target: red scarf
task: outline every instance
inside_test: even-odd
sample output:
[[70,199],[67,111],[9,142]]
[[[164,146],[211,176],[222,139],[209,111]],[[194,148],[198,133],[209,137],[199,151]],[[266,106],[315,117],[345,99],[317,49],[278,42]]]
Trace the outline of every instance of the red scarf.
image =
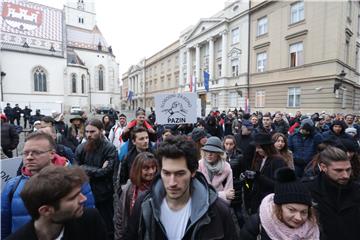
[[144,192],[150,189],[151,185],[152,182],[145,182],[139,187],[138,187],[135,185],[133,185],[132,190],[133,192],[132,197],[130,203],[130,213],[131,213],[136,200],[139,194],[139,193]]

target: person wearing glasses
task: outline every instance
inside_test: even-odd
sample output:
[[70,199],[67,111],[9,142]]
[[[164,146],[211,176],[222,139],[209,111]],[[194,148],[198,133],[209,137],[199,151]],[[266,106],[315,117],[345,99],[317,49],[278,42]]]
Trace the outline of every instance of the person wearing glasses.
[[[22,200],[20,194],[26,182],[44,168],[50,165],[54,165],[68,167],[71,165],[69,161],[55,153],[55,141],[49,134],[42,132],[35,132],[27,136],[23,151],[23,166],[21,170],[21,175],[9,180],[4,187],[1,194],[1,239],[5,239],[9,235],[31,220],[31,217],[26,209]],[[94,207],[94,198],[89,183],[82,184],[82,193],[86,196],[85,207],[92,208]]]

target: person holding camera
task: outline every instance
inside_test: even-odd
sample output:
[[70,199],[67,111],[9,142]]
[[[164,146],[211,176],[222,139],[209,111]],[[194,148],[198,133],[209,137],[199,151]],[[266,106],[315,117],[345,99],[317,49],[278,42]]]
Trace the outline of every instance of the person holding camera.
[[288,166],[287,165],[283,158],[278,153],[274,146],[272,139],[270,134],[264,133],[257,133],[254,137],[254,141],[250,144],[256,146],[255,155],[252,163],[251,170],[247,170],[241,174],[241,178],[244,179],[244,191],[245,207],[247,211],[251,214],[257,213],[261,202],[264,197],[269,194],[274,192],[275,177],[275,173],[277,169]]

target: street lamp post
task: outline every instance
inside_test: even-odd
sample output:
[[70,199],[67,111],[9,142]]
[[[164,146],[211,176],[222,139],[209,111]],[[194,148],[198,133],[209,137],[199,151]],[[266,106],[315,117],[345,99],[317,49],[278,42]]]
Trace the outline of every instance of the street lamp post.
[[6,75],[6,73],[2,71],[1,72],[1,77],[0,81],[1,87],[0,85],[1,89],[1,101],[3,102],[4,101],[3,92],[3,79]]

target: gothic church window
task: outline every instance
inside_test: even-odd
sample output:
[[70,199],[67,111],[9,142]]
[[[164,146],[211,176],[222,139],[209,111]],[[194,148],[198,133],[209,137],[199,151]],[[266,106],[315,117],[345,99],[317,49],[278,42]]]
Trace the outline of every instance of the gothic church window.
[[76,74],[72,74],[71,79],[71,87],[72,91],[70,92],[75,93],[77,92],[76,79]]
[[81,77],[81,93],[84,94],[85,92],[85,77],[84,73]]
[[34,91],[41,92],[46,92],[47,90],[47,79],[45,70],[41,67],[37,67],[34,72]]
[[105,90],[104,89],[104,70],[102,66],[100,66],[98,72],[98,89],[101,91]]

